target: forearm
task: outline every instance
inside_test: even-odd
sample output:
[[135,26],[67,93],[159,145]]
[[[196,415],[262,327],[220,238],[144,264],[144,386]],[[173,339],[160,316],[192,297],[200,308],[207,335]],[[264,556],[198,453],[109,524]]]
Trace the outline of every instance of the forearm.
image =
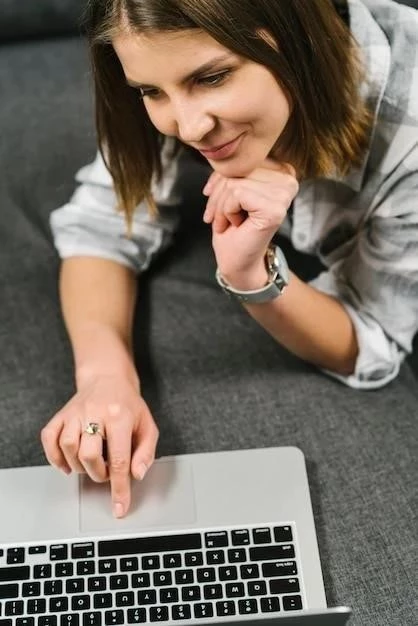
[[338,300],[319,291],[302,281],[292,273],[289,284],[281,296],[269,303],[246,305],[246,308],[253,318],[282,345],[301,358],[318,366],[343,375],[349,375],[353,373],[358,353],[358,347],[355,330],[347,312]]
[[135,385],[139,383],[132,356],[132,327],[136,296],[136,279],[133,272],[120,264],[100,258],[84,257],[73,257],[62,262],[60,278],[60,295],[64,319],[73,349],[76,382],[78,386],[83,381],[99,374],[103,375],[121,372],[132,380]]

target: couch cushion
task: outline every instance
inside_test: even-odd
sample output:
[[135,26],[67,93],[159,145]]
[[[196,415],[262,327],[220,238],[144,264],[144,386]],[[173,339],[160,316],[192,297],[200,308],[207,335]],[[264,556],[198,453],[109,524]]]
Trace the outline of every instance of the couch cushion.
[[51,36],[77,32],[79,28],[80,18],[83,8],[86,4],[85,0],[2,0],[0,7],[0,42],[11,40]]

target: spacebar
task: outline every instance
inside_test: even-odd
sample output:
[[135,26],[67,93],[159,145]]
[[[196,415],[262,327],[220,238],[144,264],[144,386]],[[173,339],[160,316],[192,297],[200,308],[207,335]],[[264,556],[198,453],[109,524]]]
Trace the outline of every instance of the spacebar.
[[200,533],[193,533],[191,534],[184,534],[146,537],[123,539],[115,539],[103,541],[99,541],[99,556],[104,557],[137,554],[182,550],[199,550],[202,546],[202,541]]
[[0,568],[0,583],[7,582],[17,581],[22,580],[28,580],[30,577],[30,570],[29,566],[13,566],[15,567]]

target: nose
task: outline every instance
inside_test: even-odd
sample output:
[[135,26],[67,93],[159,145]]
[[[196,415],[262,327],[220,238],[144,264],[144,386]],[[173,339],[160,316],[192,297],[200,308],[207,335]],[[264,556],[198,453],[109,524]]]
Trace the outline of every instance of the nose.
[[182,142],[190,144],[201,142],[204,137],[213,130],[216,124],[214,116],[209,113],[202,103],[192,102],[182,102],[173,104],[173,115],[177,129],[177,135]]

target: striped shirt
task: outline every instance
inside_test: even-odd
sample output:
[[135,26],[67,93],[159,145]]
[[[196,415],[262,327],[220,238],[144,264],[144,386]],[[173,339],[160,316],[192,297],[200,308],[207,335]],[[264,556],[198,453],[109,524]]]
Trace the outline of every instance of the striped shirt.
[[[405,355],[411,351],[413,338],[418,327],[418,11],[387,0],[349,0],[351,30],[361,49],[368,77],[362,87],[364,96],[374,114],[374,123],[368,150],[362,163],[344,176],[331,176],[301,183],[299,192],[293,203],[292,221],[286,219],[279,231],[290,239],[297,250],[317,256],[326,269],[310,283],[316,288],[339,299],[351,318],[358,338],[359,352],[354,373],[346,377],[327,372],[349,386],[360,389],[379,388],[395,378]],[[79,171],[76,177],[79,185],[70,201],[51,214],[51,225],[57,250],[62,258],[85,255],[110,259],[130,267],[137,272],[145,271],[155,256],[170,243],[178,222],[176,207],[180,201],[177,184],[181,169],[188,163],[180,158],[168,160],[166,151],[163,155],[164,171],[163,181],[153,187],[155,197],[162,210],[158,218],[151,218],[144,204],[139,206],[135,215],[132,237],[127,237],[123,216],[115,210],[116,201],[111,178],[100,157]]]

